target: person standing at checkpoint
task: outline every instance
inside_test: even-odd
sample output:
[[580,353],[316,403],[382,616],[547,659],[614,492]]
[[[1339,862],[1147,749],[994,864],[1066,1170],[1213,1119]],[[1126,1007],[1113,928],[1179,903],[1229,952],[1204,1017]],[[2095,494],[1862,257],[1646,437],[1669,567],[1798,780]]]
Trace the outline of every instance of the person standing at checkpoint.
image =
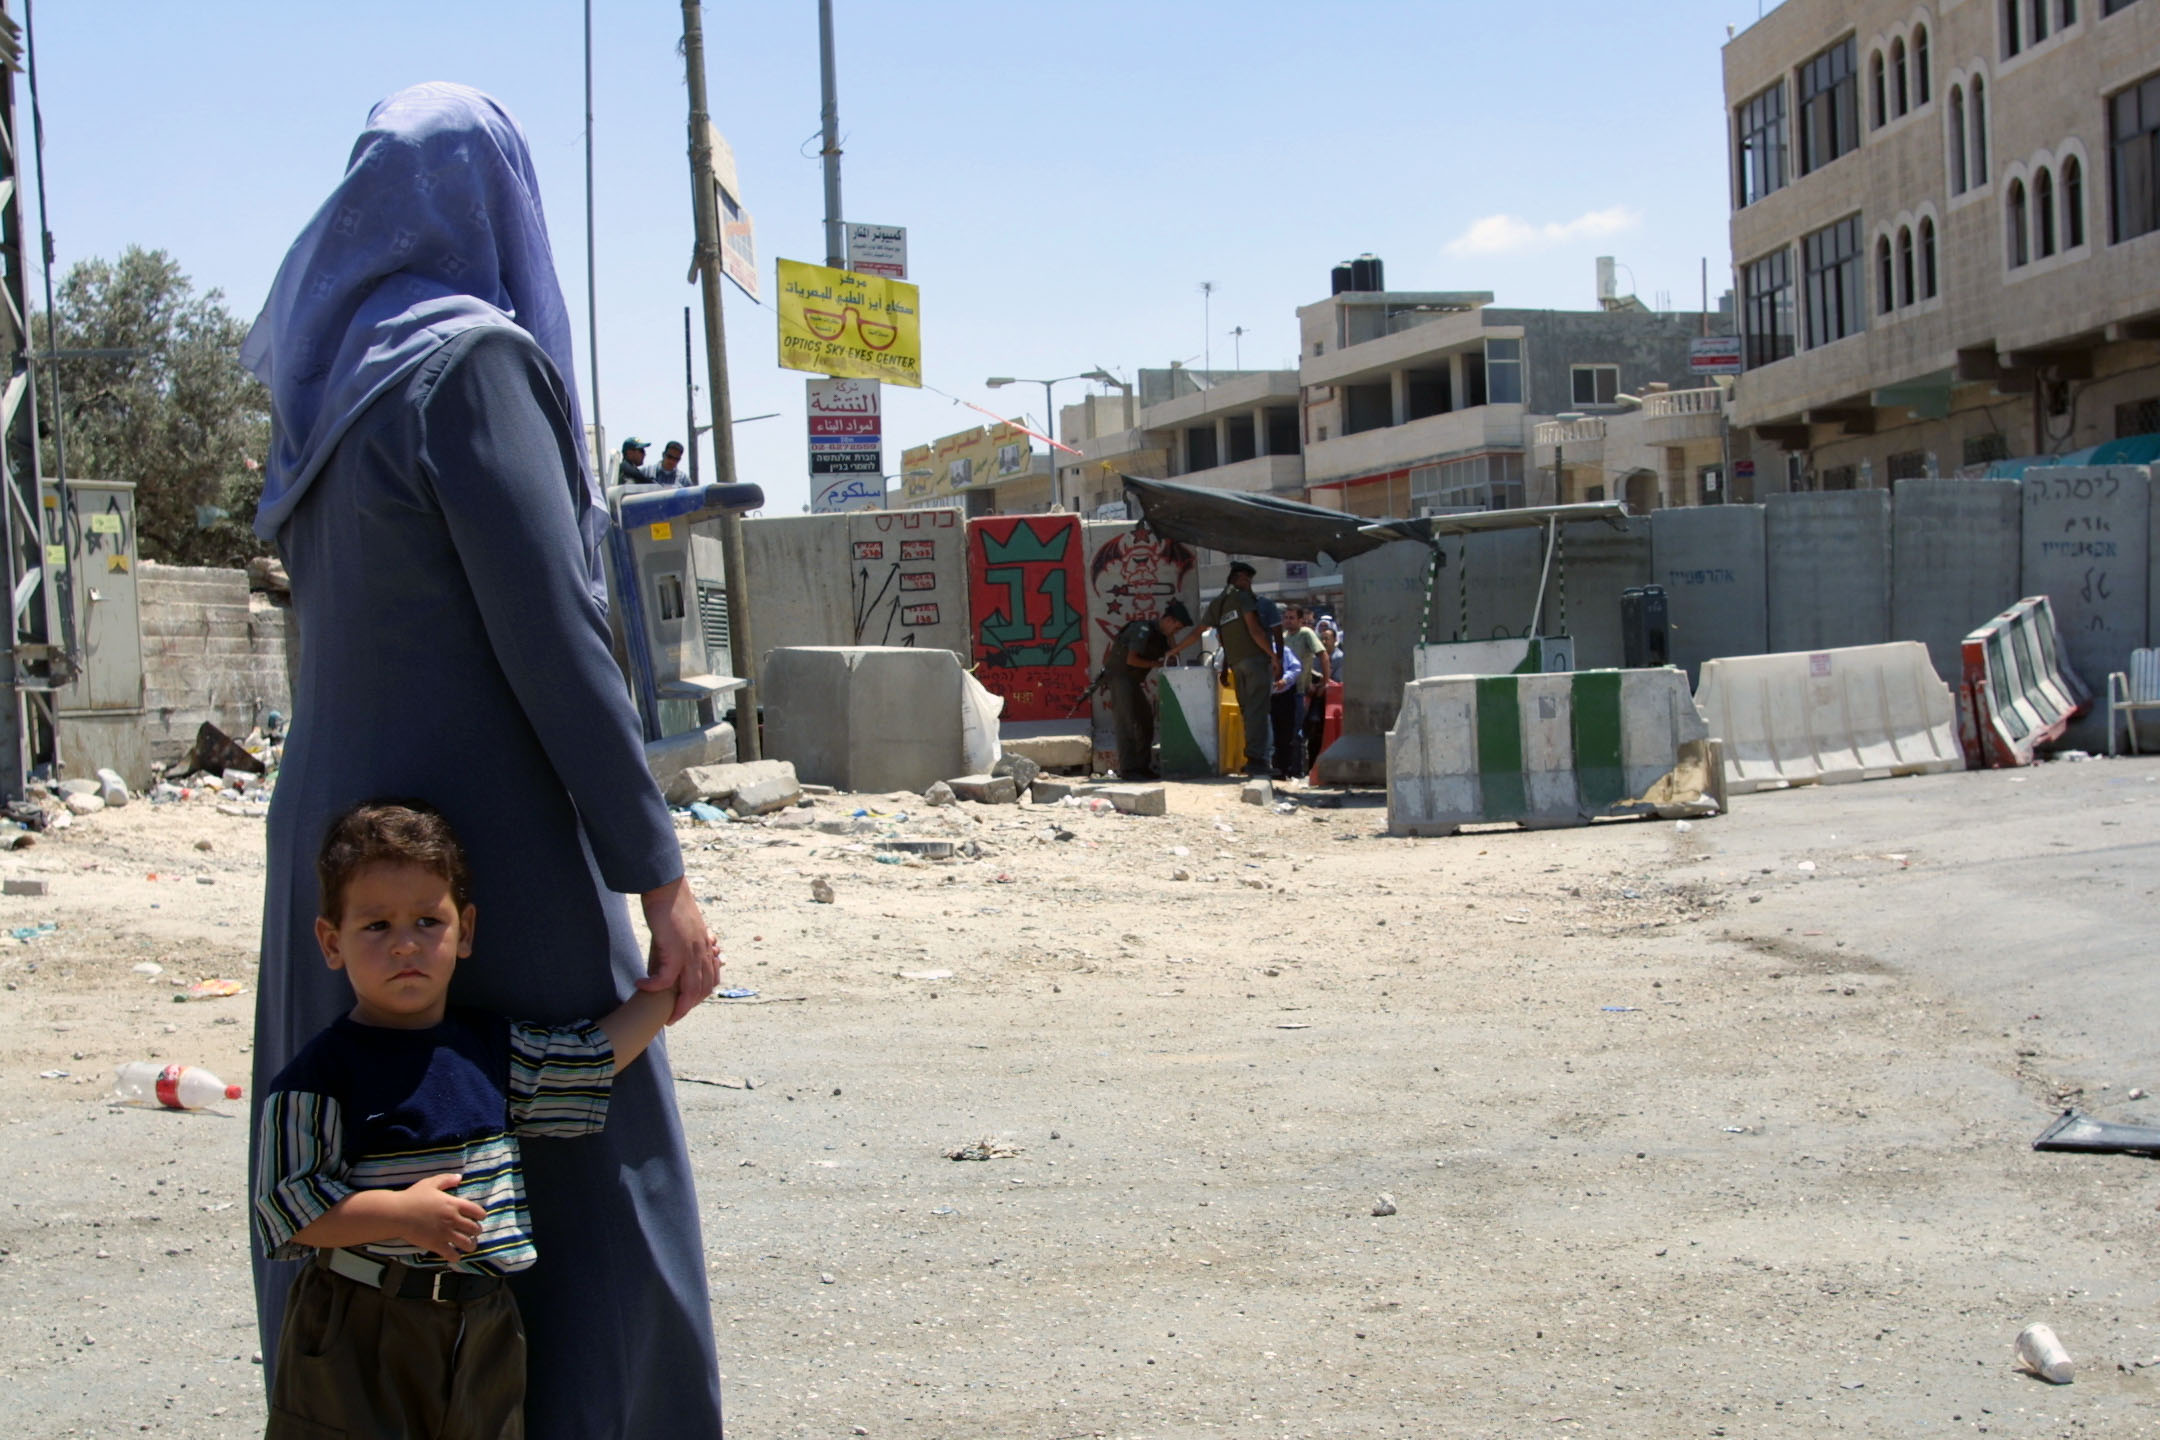
[[1104,682],[1111,699],[1120,778],[1129,781],[1153,781],[1161,778],[1154,766],[1155,712],[1146,688],[1147,679],[1178,647],[1177,638],[1191,623],[1191,614],[1181,602],[1172,600],[1158,619],[1131,621],[1113,640],[1107,654]]
[[1198,624],[1216,630],[1226,668],[1234,683],[1243,727],[1246,775],[1271,778],[1270,716],[1273,682],[1281,671],[1252,586],[1257,569],[1248,562],[1233,561],[1229,567],[1224,588],[1205,610]]

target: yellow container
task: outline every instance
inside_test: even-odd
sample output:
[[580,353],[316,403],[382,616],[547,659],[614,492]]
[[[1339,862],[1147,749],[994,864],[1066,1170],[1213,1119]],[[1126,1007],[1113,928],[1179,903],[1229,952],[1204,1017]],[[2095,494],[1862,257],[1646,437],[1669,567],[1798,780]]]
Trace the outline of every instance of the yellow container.
[[1245,762],[1245,749],[1241,710],[1238,704],[1234,687],[1218,686],[1218,772],[1227,775],[1243,769]]

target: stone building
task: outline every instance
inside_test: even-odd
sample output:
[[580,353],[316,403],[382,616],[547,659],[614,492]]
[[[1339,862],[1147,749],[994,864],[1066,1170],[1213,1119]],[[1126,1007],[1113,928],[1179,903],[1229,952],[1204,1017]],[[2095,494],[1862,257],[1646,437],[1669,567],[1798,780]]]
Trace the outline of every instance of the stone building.
[[2160,426],[2160,0],[1788,0],[1726,44],[1723,75],[1730,130],[1731,245],[1748,368],[1735,385],[1732,423],[1784,451],[1785,488],[1869,488],[1911,475],[1969,473],[2009,457],[2069,454]]

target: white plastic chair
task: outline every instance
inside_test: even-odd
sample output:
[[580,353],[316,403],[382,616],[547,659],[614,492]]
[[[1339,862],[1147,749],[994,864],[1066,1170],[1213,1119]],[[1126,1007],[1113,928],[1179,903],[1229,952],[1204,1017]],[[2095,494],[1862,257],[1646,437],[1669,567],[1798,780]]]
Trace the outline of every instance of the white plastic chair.
[[2160,648],[2133,649],[2129,673],[2115,672],[2108,677],[2108,752],[2111,757],[2117,753],[2117,716],[2128,730],[2132,754],[2142,751],[2134,718],[2142,710],[2160,710]]

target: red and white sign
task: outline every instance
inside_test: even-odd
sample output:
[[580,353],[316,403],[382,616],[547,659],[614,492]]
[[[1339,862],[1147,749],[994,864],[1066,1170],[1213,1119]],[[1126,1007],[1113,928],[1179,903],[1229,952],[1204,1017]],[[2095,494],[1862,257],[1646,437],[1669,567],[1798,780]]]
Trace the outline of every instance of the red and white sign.
[[881,389],[878,381],[859,378],[814,378],[806,380],[806,405],[810,472],[813,482],[813,510],[818,513],[879,508],[884,504],[881,420]]
[[855,273],[870,274],[903,281],[907,279],[906,227],[856,223],[846,225],[847,269]]
[[1702,375],[1743,373],[1744,367],[1741,338],[1736,335],[1691,338],[1690,343],[1689,367],[1692,374]]

